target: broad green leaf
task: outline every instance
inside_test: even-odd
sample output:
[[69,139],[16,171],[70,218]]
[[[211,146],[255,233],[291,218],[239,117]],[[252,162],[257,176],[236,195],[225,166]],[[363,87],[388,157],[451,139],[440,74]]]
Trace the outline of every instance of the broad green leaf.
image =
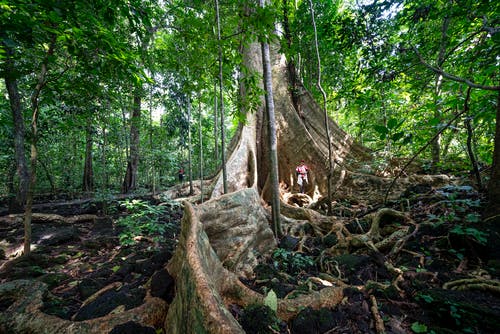
[[385,135],[389,133],[389,129],[387,127],[380,125],[375,125],[373,126],[375,130],[376,131],[380,134]]
[[277,300],[277,296],[275,292],[271,289],[267,295],[264,300],[264,305],[268,306],[270,308],[275,312],[277,312],[278,305]]
[[425,324],[421,324],[418,322],[414,322],[411,327],[411,328],[414,333],[427,333],[427,326]]

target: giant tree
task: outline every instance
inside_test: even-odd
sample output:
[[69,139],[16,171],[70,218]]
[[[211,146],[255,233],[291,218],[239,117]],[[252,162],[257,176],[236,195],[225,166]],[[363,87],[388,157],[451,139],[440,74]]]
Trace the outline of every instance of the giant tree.
[[[216,251],[227,266],[236,270],[236,275],[247,275],[247,264],[239,265],[247,259],[251,262],[255,260],[254,247],[263,251],[272,247],[274,238],[265,232],[265,227],[261,227],[260,222],[265,215],[260,203],[260,195],[267,202],[271,201],[270,194],[272,168],[270,160],[266,158],[272,148],[266,139],[269,135],[268,122],[265,113],[265,99],[261,94],[258,103],[239,111],[245,115],[245,121],[240,124],[227,158],[227,194],[224,188],[222,171],[214,179],[211,199],[195,212],[187,210],[185,220],[192,219],[192,226],[187,222],[183,238],[187,236],[188,230],[200,237],[198,217],[206,228],[215,232],[214,239],[224,231],[232,236],[218,240],[210,240],[216,245]],[[298,82],[301,91],[295,102],[299,104],[302,114],[296,108],[289,89],[288,70],[285,58],[279,53],[276,39],[271,39],[269,56],[272,73],[272,84],[275,109],[279,184],[281,189],[291,191],[295,185],[294,173],[296,162],[306,158],[311,168],[311,194],[317,199],[326,193],[327,188],[329,139],[325,135],[325,115],[307,90]],[[166,321],[167,331],[178,332],[189,332],[200,326],[216,324],[229,332],[234,320],[228,320],[228,314],[216,306],[218,296],[214,286],[231,288],[235,283],[224,278],[222,269],[212,261],[212,257],[202,257],[201,263],[193,262],[208,243],[189,238],[181,241],[177,256],[169,265],[169,271],[179,278],[179,292],[171,305]],[[263,18],[255,3],[246,3],[241,16],[245,30],[241,36],[242,67],[240,83],[254,83],[256,78],[263,78],[263,68],[261,48],[256,38],[262,30],[261,25]],[[355,142],[331,120],[327,119],[331,131],[334,159],[339,167],[332,175],[332,181],[337,185],[349,180],[353,163],[367,157],[367,151]],[[243,85],[240,93],[250,95],[264,85],[261,80],[258,85]],[[197,279],[190,277],[194,270],[205,283],[201,292]],[[198,307],[189,315],[182,311],[192,302]],[[212,310],[210,314],[200,314],[207,303]],[[202,270],[212,271],[213,278],[203,277]],[[272,12],[266,11],[267,16]]]

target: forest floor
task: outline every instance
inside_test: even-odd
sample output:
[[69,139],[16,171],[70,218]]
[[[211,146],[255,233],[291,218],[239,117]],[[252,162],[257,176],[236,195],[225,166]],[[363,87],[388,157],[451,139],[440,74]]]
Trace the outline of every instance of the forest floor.
[[[497,333],[500,327],[499,242],[492,245],[488,242],[490,234],[499,235],[498,226],[485,227],[480,218],[481,196],[470,186],[415,189],[391,204],[400,211],[402,206],[415,223],[414,233],[397,254],[352,251],[348,254],[324,256],[324,251],[337,243],[335,236],[317,237],[312,233],[304,243],[294,237],[285,237],[270,257],[257,266],[255,279],[242,281],[254,290],[267,294],[272,289],[279,298],[289,298],[321,289],[335,279],[347,284],[344,301],[334,309],[313,310],[306,308],[288,323],[278,321],[268,312],[257,307],[242,308],[230,304],[230,310],[248,333],[377,333],[383,331],[387,333]],[[181,205],[173,203],[150,199],[137,202],[130,201],[105,208],[81,205],[73,203],[69,206],[43,204],[45,216],[35,216],[33,223],[33,249],[31,257],[14,259],[22,250],[23,230],[21,220],[15,215],[0,216],[0,283],[20,279],[33,279],[46,283],[50,292],[44,300],[44,312],[69,320],[79,321],[94,318],[140,305],[148,288],[152,295],[171,301],[174,295],[174,283],[165,268],[176,246],[182,212]],[[362,217],[375,208],[347,202],[335,204],[336,214],[342,217],[350,233],[364,233],[370,228]],[[134,206],[157,216],[155,221],[140,218]],[[396,281],[387,268],[387,259],[402,272]],[[13,301],[0,296],[0,312],[6,310]],[[401,221],[383,221],[381,228],[389,231]],[[133,333],[154,333],[153,328],[143,328]],[[135,238],[138,230],[148,236]],[[134,224],[133,220],[142,220],[141,226]],[[60,220],[55,214],[65,215]]]

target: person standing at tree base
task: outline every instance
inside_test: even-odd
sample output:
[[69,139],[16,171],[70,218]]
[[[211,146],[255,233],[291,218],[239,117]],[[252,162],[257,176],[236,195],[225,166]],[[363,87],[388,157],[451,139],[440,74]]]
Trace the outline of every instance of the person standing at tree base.
[[182,183],[184,179],[184,171],[182,167],[180,167],[178,173],[179,182]]
[[308,173],[309,169],[305,164],[304,160],[301,160],[300,164],[295,169],[297,177],[297,184],[299,185],[301,194],[302,193],[304,193],[306,184],[308,184]]

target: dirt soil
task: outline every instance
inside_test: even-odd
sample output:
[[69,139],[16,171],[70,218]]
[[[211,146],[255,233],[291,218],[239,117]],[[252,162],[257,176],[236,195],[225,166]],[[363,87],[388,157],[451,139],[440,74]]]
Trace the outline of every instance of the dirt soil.
[[[337,279],[347,285],[343,302],[333,309],[313,310],[307,307],[288,323],[281,322],[263,309],[230,305],[229,309],[248,333],[381,333],[466,333],[498,333],[500,314],[499,256],[498,225],[482,223],[479,215],[481,196],[470,187],[432,189],[416,187],[405,194],[404,199],[391,203],[394,209],[407,211],[415,222],[414,234],[397,254],[377,253],[360,249],[341,255],[325,255],[324,250],[336,244],[335,236],[315,237],[312,228],[305,241],[286,236],[271,257],[262,261],[255,270],[256,278],[242,281],[253,289],[265,294],[272,290],[280,298],[288,298],[322,288]],[[73,203],[69,206],[43,205],[44,213],[70,215],[97,214],[76,222],[46,221],[33,221],[33,256],[7,266],[3,265],[22,251],[23,228],[20,220],[10,215],[0,216],[0,267],[0,283],[20,279],[32,279],[46,282],[50,292],[45,301],[44,312],[63,318],[77,321],[99,317],[124,308],[129,309],[140,305],[148,289],[155,295],[171,302],[174,294],[174,282],[164,268],[176,245],[182,211],[181,206],[169,204],[159,221],[167,224],[160,234],[166,239],[159,243],[153,234],[136,239],[128,246],[119,243],[125,229],[116,220],[131,213],[116,203],[107,207],[87,205],[83,213],[81,205]],[[336,214],[344,219],[351,233],[365,233],[369,227],[363,216],[377,208],[344,202],[335,204]],[[397,280],[384,263],[388,261],[402,271]],[[389,231],[402,222],[388,221],[381,226]],[[0,297],[0,312],[10,305]],[[160,201],[150,200],[152,206]]]

